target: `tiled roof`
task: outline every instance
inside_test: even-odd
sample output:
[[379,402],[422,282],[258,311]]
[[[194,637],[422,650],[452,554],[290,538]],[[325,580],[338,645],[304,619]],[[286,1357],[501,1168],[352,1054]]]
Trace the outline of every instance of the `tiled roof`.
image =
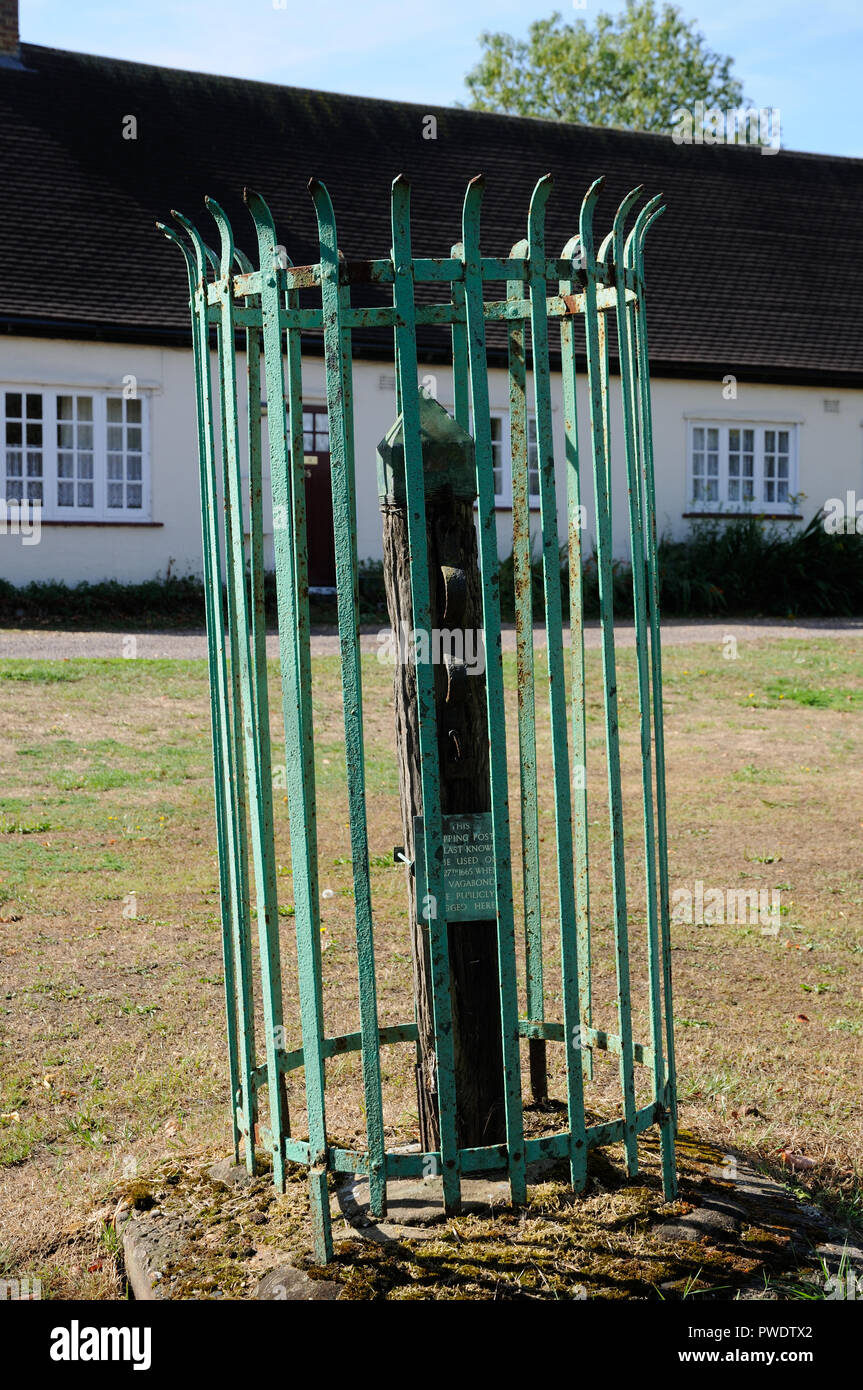
[[[411,178],[415,253],[441,255],[458,239],[464,187],[474,173],[486,174],[483,246],[486,254],[504,254],[525,232],[529,194],[538,177],[551,170],[556,185],[548,211],[548,250],[559,249],[576,230],[580,198],[593,177],[607,175],[596,227],[604,235],[621,194],[637,183],[665,194],[667,213],[650,233],[647,261],[651,356],[654,373],[863,384],[863,161],[782,151],[766,156],[751,148],[678,146],[667,137],[325,93],[169,69],[22,45],[23,70],[0,70],[0,323],[9,332],[167,342],[188,340],[186,278],[178,254],[154,231],[153,222],[176,206],[210,229],[201,196],[213,194],[231,215],[239,245],[252,252],[251,223],[240,199],[244,184],[261,190],[273,209],[281,239],[294,263],[317,260],[313,211],[306,185],[310,176],[323,177],[333,197],[342,249],[349,258],[386,255],[390,244],[389,186],[399,171]],[[422,138],[425,114],[437,117],[437,140]],[[124,116],[137,118],[137,139],[123,139]]]

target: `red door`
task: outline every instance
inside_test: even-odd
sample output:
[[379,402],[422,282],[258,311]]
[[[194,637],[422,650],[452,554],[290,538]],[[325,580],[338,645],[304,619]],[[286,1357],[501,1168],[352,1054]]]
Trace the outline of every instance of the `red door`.
[[305,480],[308,569],[308,581],[310,589],[335,589],[336,577],[329,433],[326,409],[306,407],[303,413]]

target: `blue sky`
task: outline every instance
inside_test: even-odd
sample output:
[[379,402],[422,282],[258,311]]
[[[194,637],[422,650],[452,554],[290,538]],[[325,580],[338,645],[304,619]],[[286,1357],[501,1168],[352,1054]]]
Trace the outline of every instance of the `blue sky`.
[[[624,0],[588,0],[585,9],[574,10],[570,0],[440,0],[330,0],[318,5],[296,0],[242,0],[21,0],[21,33],[27,42],[154,63],[337,91],[412,100],[439,106],[466,99],[462,78],[478,57],[478,35],[484,28],[524,34],[532,19],[548,16],[556,8],[569,18],[622,9]],[[790,148],[863,157],[863,4],[858,0],[681,0],[679,7],[698,24],[711,48],[731,56],[749,99],[781,110],[782,144]]]

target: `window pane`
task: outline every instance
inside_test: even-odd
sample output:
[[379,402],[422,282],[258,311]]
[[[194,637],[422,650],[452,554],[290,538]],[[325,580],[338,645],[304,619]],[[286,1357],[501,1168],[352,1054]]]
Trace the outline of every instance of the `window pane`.
[[21,453],[15,452],[7,452],[6,459],[6,471],[8,477],[20,477],[22,473],[22,457]]
[[778,447],[780,452],[787,453],[788,451],[789,432],[786,430],[780,430],[778,434],[779,443]]
[[23,441],[22,430],[22,426],[20,423],[10,422],[6,424],[6,441],[7,445],[21,445]]
[[109,397],[107,401],[107,420],[110,422],[122,422],[123,416],[123,402],[120,398],[114,397]]
[[694,449],[703,450],[704,444],[704,429],[701,427],[697,427],[693,429],[693,445]]
[[26,437],[28,445],[42,446],[42,425],[39,423],[28,423],[26,429]]
[[37,477],[42,475],[42,457],[41,453],[28,452],[27,457],[27,473],[29,477]]
[[90,425],[80,425],[78,429],[78,448],[82,450],[92,450],[93,446],[93,427]]
[[[142,431],[140,427],[130,426],[127,430],[127,450],[133,452],[140,452],[142,445]],[[322,440],[318,436],[319,444],[325,451],[328,451],[328,435]]]
[[139,481],[142,477],[142,468],[141,459],[130,457],[127,464],[127,476],[129,480]]
[[77,409],[78,419],[82,421],[92,421],[93,417],[93,407],[92,398],[85,396],[79,396],[77,399]]
[[129,508],[141,509],[142,504],[142,488],[140,484],[130,484],[127,489],[127,504]]
[[22,395],[19,393],[6,392],[6,413],[7,417],[21,418],[22,414]]
[[42,420],[43,403],[41,394],[33,393],[28,393],[26,399],[26,411],[28,419]]
[[729,450],[734,451],[738,451],[740,446],[740,432],[739,428],[733,428],[729,430]]
[[58,396],[57,401],[57,418],[63,420],[74,420],[73,398],[68,396]]
[[140,399],[131,399],[126,402],[126,412],[127,420],[131,423],[140,423],[142,420],[142,404]]
[[123,447],[123,426],[109,425],[107,429],[107,444],[108,450],[117,451],[122,451]]
[[62,478],[72,478],[74,475],[74,462],[71,454],[58,454],[58,476]]
[[78,488],[78,505],[82,507],[93,507],[93,483],[79,483]]
[[123,484],[112,482],[108,484],[108,499],[107,503],[108,507],[113,508],[122,507],[123,503]]
[[109,454],[107,458],[107,475],[109,479],[123,479],[123,460],[121,455]]
[[19,501],[23,499],[23,484],[19,481],[7,481],[5,491],[7,501]]
[[765,430],[765,450],[772,452],[775,448],[775,430]]
[[58,482],[58,505],[63,506],[69,506],[73,505],[74,497],[74,484],[69,482]]

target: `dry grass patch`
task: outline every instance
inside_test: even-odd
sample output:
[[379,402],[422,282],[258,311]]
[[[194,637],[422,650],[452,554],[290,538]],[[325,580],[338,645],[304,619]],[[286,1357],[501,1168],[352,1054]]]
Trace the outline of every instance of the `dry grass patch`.
[[[115,1271],[75,1252],[105,1240],[87,1223],[121,1181],[165,1161],[226,1152],[228,1140],[223,988],[205,665],[199,661],[0,662],[2,816],[0,833],[0,1245],[6,1268],[54,1271],[52,1287],[87,1297],[116,1296]],[[784,1167],[781,1153],[813,1162],[785,1174],[849,1216],[859,1213],[863,1120],[858,1102],[863,1040],[863,893],[860,740],[863,697],[863,642],[852,639],[741,642],[737,660],[725,660],[722,647],[670,648],[665,653],[671,888],[779,893],[778,934],[752,922],[677,923],[674,928],[675,1005],[682,1123],[699,1134]],[[314,664],[325,1017],[331,1034],[358,1027],[352,890],[338,660],[319,656]],[[364,660],[368,803],[381,1022],[413,1018],[404,872],[391,861],[401,837],[388,670],[369,654]],[[616,1027],[599,653],[589,652],[588,728],[596,1025]],[[639,801],[640,781],[633,652],[619,658],[637,1039],[647,1041]],[[554,827],[546,698],[539,692],[537,719],[549,1018],[559,1016],[559,971],[555,963]],[[386,1048],[383,1059],[387,1139],[400,1144],[416,1136],[411,1046]],[[363,1139],[359,1058],[348,1054],[328,1063],[329,1131],[347,1145]],[[276,822],[289,1047],[298,1043],[287,806],[277,785]],[[617,1066],[602,1057],[587,1102],[599,1114],[617,1113]],[[283,762],[276,666],[271,666],[273,760]],[[288,1078],[294,1133],[304,1126],[300,1073]],[[563,1095],[560,1049],[549,1045],[552,1095]],[[519,774],[512,701],[509,752],[513,788]]]

